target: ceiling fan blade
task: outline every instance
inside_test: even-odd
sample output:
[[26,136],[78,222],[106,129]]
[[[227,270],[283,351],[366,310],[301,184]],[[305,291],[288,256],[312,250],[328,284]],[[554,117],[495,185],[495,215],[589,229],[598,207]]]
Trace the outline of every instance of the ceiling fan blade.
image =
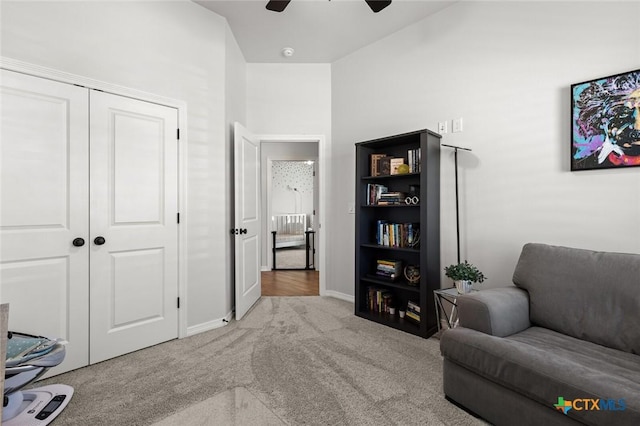
[[282,12],[287,6],[290,2],[292,0],[271,0],[266,4],[266,9],[277,12]]
[[391,0],[365,0],[367,4],[368,4],[372,11],[376,13],[382,10],[391,4]]

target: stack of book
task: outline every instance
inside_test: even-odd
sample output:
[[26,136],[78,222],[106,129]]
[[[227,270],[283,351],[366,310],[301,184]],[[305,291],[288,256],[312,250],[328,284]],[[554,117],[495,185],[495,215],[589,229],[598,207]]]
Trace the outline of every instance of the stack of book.
[[416,303],[412,301],[408,301],[407,305],[406,316],[408,318],[414,321],[419,323],[420,321],[420,306]]
[[405,204],[406,193],[397,191],[393,192],[386,191],[381,193],[377,201],[377,204],[382,205],[392,205]]
[[384,220],[378,220],[376,223],[376,243],[383,246],[403,248],[416,248],[419,241],[419,230],[416,224],[410,223],[389,223]]
[[398,260],[388,260],[380,259],[377,260],[376,275],[380,277],[392,280],[396,280],[402,276],[402,262]]
[[393,306],[393,294],[390,290],[377,288],[378,287],[368,287],[367,296],[367,302],[370,312],[381,313],[389,313],[389,308]]
[[408,157],[409,173],[417,173],[421,171],[421,148],[416,148],[418,149],[408,150]]

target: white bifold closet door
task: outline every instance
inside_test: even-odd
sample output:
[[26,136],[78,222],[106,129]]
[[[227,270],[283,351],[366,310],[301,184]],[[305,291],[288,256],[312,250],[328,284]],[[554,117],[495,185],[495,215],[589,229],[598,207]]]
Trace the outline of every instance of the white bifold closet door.
[[73,240],[77,238],[88,239],[89,221],[89,172],[88,91],[82,88],[1,70],[0,177],[0,301],[10,304],[9,319],[9,330],[67,340],[66,359],[56,371],[61,372],[87,365],[89,358],[89,247],[86,242],[81,246],[73,246]]
[[92,91],[90,98],[90,235],[90,362],[93,363],[178,337],[178,323],[177,184],[177,111],[171,108],[105,93]]
[[2,70],[2,82],[0,200],[0,301],[10,303],[9,329],[64,339],[68,342],[66,360],[53,372],[60,373],[175,338],[178,334],[177,186],[177,109]]

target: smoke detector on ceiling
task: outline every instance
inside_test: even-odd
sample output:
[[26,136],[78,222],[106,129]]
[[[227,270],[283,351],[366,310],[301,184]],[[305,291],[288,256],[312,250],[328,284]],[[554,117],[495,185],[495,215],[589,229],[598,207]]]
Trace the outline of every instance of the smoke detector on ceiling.
[[295,51],[294,50],[293,48],[289,47],[284,47],[281,52],[283,56],[289,58],[293,56]]

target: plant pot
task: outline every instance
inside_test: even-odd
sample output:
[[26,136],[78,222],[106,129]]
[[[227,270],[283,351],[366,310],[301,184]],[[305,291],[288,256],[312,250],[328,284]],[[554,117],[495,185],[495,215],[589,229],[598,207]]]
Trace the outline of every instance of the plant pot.
[[458,294],[466,294],[471,292],[472,286],[473,283],[469,280],[457,280],[456,279],[455,284]]

